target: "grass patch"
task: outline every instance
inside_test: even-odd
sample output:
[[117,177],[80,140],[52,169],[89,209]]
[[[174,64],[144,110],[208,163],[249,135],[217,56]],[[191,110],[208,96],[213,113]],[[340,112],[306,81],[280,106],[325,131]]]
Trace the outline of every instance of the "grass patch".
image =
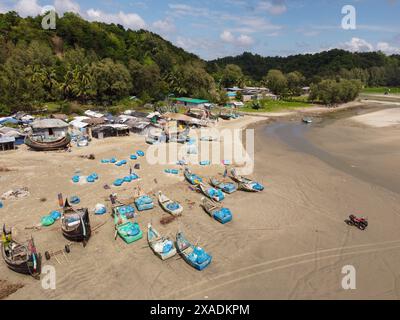
[[367,87],[369,88],[364,88],[361,93],[368,94],[383,94],[388,91],[389,88],[390,90],[390,94],[400,94],[400,88],[394,87],[390,88],[386,87]]
[[292,100],[281,100],[273,101],[275,100],[260,101],[260,104],[261,108],[259,109],[254,109],[253,106],[253,102],[246,103],[245,107],[239,109],[240,111],[245,112],[277,112],[286,110],[290,110],[300,108],[310,107],[313,105],[309,102],[304,100],[305,101],[294,99]]

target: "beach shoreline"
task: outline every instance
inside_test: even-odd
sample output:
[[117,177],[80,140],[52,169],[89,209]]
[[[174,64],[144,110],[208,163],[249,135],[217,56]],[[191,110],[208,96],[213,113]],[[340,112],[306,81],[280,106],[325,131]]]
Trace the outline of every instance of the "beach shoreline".
[[[24,229],[38,223],[42,216],[57,208],[57,193],[80,196],[83,205],[91,209],[99,202],[111,207],[107,199],[110,192],[117,192],[123,202],[131,199],[138,185],[149,194],[162,190],[171,198],[181,201],[185,209],[182,217],[168,225],[162,225],[159,220],[166,215],[158,206],[153,210],[139,215],[138,221],[143,231],[150,221],[162,234],[173,236],[179,230],[184,230],[190,240],[197,242],[213,255],[213,264],[200,274],[181,260],[160,261],[149,249],[145,239],[128,246],[119,239],[114,240],[114,228],[108,212],[105,216],[91,216],[92,227],[98,227],[86,248],[73,247],[67,261],[61,258],[61,264],[54,259],[46,262],[57,269],[57,290],[44,290],[38,281],[13,273],[0,263],[2,278],[13,284],[24,284],[7,299],[202,299],[247,299],[368,298],[389,289],[384,297],[394,297],[396,293],[389,290],[394,275],[386,273],[380,285],[372,274],[383,267],[373,257],[396,260],[392,247],[400,243],[395,235],[400,223],[395,211],[400,196],[365,182],[329,166],[316,158],[293,150],[281,142],[260,132],[266,122],[298,119],[302,113],[291,114],[267,119],[260,117],[245,117],[235,120],[219,122],[218,128],[255,128],[255,169],[253,177],[267,187],[261,194],[236,193],[227,197],[223,204],[233,210],[233,221],[226,225],[221,225],[207,216],[199,206],[201,196],[191,190],[181,175],[175,177],[164,173],[165,166],[160,164],[148,166],[144,158],[132,163],[141,163],[140,182],[109,190],[102,188],[106,184],[111,184],[115,177],[128,172],[128,167],[118,168],[113,165],[100,163],[100,159],[115,156],[120,159],[138,150],[148,150],[143,137],[135,136],[93,141],[86,149],[73,148],[71,153],[61,152],[35,153],[23,147],[19,150],[6,152],[0,161],[0,165],[12,170],[1,175],[1,193],[18,186],[26,186],[32,194],[26,199],[7,201],[0,211],[1,221],[16,228],[18,237],[33,235],[40,251],[62,249],[66,242],[61,235],[59,224],[37,231]],[[360,290],[356,292],[340,291],[341,267],[345,264],[356,264],[360,270]],[[365,233],[345,227],[343,220],[352,210],[359,210],[370,218],[372,229]],[[83,176],[97,171],[100,180],[93,184],[74,185],[70,179],[78,170]],[[205,167],[197,165],[191,169],[203,177],[220,176],[225,168],[221,165]],[[328,126],[324,133],[328,138],[326,148],[335,150],[335,127]],[[360,125],[349,126],[357,138]],[[81,158],[91,153],[95,154],[96,160]],[[348,126],[350,120],[339,121],[341,128]],[[368,138],[376,134],[376,129],[368,129]],[[341,109],[360,107],[357,102]],[[323,114],[335,112],[337,108],[326,110]],[[357,251],[368,252],[371,257]],[[379,219],[384,213],[386,220]]]

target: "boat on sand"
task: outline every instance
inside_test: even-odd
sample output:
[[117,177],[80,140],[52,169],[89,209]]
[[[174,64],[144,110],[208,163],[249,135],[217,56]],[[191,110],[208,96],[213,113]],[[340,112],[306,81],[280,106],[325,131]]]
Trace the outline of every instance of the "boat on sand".
[[176,236],[176,243],[178,252],[185,261],[191,266],[196,269],[200,271],[204,270],[205,268],[209,266],[212,260],[212,256],[206,252],[204,249],[196,245],[194,245],[187,240],[182,232],[178,232]]
[[178,216],[182,214],[183,210],[183,208],[181,204],[168,198],[167,196],[160,191],[159,191],[158,195],[158,199],[159,203],[163,210],[170,214],[174,216]]
[[147,234],[148,238],[148,243],[150,247],[156,256],[157,256],[162,260],[166,260],[175,256],[177,252],[175,247],[173,241],[167,237],[165,237],[161,236],[153,226],[149,223],[148,226],[148,230]]

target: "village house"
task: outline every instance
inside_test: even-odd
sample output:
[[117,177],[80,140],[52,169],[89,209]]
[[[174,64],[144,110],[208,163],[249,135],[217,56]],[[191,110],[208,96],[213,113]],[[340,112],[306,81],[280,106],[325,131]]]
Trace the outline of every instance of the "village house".
[[40,136],[44,139],[59,138],[67,136],[69,124],[61,120],[57,119],[40,119],[34,121],[31,125],[33,135]]
[[5,137],[0,137],[0,151],[4,151],[13,150],[15,149],[15,138],[13,137],[9,137],[3,136]]
[[183,98],[175,98],[174,100],[177,106],[183,106],[190,109],[191,108],[203,108],[207,107],[204,105],[209,103],[209,101],[208,100],[198,99],[182,97]]

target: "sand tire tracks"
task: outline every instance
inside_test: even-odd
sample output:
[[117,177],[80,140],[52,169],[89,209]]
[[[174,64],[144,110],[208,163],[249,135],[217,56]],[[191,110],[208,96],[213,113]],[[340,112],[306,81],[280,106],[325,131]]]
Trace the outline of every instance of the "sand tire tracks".
[[[204,292],[210,293],[211,291],[230,284],[237,282],[262,274],[280,270],[303,264],[314,263],[317,261],[316,260],[320,261],[354,255],[366,254],[370,253],[381,252],[400,248],[400,240],[395,240],[383,242],[358,245],[319,250],[263,262],[254,264],[225,273],[205,281],[194,283],[190,286],[182,288],[177,290],[171,295],[162,298],[169,299],[189,298],[195,296],[196,296]],[[243,276],[239,274],[244,272],[247,274]],[[336,254],[323,255],[331,252]],[[289,262],[292,260],[297,260],[300,259],[300,261]],[[271,268],[268,268],[268,266],[277,264]],[[361,249],[363,248],[367,248],[363,250],[352,250],[355,249]],[[210,282],[214,285],[209,286]],[[195,291],[193,290],[196,288],[200,288]]]

